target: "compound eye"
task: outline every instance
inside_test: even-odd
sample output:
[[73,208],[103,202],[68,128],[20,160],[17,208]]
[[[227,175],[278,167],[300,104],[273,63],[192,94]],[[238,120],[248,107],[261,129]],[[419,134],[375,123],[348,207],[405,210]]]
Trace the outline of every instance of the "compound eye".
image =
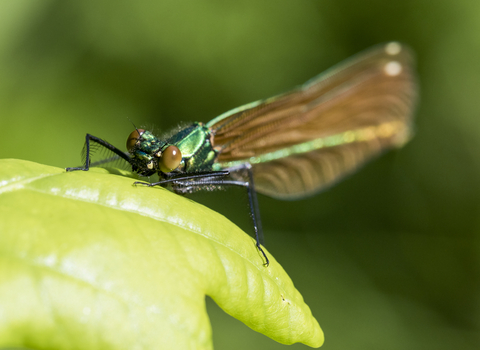
[[140,138],[141,136],[145,131],[144,129],[136,129],[128,136],[126,144],[127,150],[130,151],[133,149]]
[[165,173],[166,173],[170,172],[174,170],[179,166],[182,159],[182,155],[178,147],[174,146],[175,145],[170,145],[162,152],[162,156],[160,162],[160,170]]

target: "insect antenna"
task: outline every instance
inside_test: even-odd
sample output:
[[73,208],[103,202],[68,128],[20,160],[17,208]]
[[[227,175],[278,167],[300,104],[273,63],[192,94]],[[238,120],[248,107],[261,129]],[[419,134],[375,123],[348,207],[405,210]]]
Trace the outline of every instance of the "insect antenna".
[[130,118],[127,117],[127,118],[132,124],[139,135],[140,135],[140,131],[139,130]]

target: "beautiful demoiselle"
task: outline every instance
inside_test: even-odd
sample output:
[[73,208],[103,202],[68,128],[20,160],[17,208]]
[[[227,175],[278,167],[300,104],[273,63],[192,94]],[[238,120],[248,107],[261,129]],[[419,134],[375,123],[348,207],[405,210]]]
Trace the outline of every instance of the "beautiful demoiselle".
[[408,48],[398,42],[390,42],[369,49],[330,69],[290,92],[236,108],[217,117],[205,124],[197,122],[158,138],[149,131],[136,128],[127,139],[127,153],[100,139],[87,133],[85,148],[85,166],[66,170],[86,170],[105,161],[90,163],[92,142],[113,152],[115,156],[107,160],[122,159],[129,163],[133,171],[143,176],[159,175],[160,181],[153,183],[135,182],[152,186],[167,186],[177,193],[189,193],[202,189],[212,190],[228,186],[242,186],[247,189],[251,214],[256,236],[256,245],[264,257],[268,266],[268,259],[261,247],[263,236],[256,192],[280,199],[296,199],[311,195],[333,184],[384,150],[401,146],[410,139],[412,118],[417,92],[412,53]]

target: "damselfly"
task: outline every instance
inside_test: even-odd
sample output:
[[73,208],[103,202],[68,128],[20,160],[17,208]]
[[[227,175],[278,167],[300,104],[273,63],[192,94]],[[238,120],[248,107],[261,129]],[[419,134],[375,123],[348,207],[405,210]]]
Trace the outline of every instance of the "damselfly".
[[157,173],[160,181],[153,183],[136,182],[135,184],[170,187],[174,192],[182,194],[204,189],[213,189],[229,186],[241,186],[246,188],[254,227],[257,247],[265,259],[265,265],[268,266],[268,259],[262,248],[263,235],[256,192],[280,199],[296,199],[311,195],[331,185],[386,149],[400,147],[410,139],[412,115],[417,93],[412,54],[409,49],[397,42],[392,42],[373,47],[355,56],[287,93],[239,107],[223,114],[206,123],[196,122],[164,137],[157,138],[150,131],[136,128],[127,138],[127,153],[90,134],[86,135],[84,167],[70,168],[66,170],[88,170],[90,166],[105,162],[91,163],[91,142],[104,147],[115,154],[114,158],[127,161],[133,170],[143,176],[150,176]]

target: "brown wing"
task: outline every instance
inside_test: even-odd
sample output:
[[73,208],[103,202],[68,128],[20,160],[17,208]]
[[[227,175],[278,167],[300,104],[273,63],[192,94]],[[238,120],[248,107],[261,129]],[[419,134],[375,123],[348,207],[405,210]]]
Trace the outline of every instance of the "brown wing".
[[372,48],[354,57],[313,79],[294,91],[269,99],[253,103],[224,114],[207,124],[213,130],[215,147],[221,151],[217,160],[223,169],[247,162],[253,164],[256,191],[278,198],[293,199],[317,192],[323,188],[330,185],[357,168],[371,158],[386,149],[403,145],[411,135],[411,119],[417,93],[413,65],[413,60],[410,50],[398,43],[393,42]]

